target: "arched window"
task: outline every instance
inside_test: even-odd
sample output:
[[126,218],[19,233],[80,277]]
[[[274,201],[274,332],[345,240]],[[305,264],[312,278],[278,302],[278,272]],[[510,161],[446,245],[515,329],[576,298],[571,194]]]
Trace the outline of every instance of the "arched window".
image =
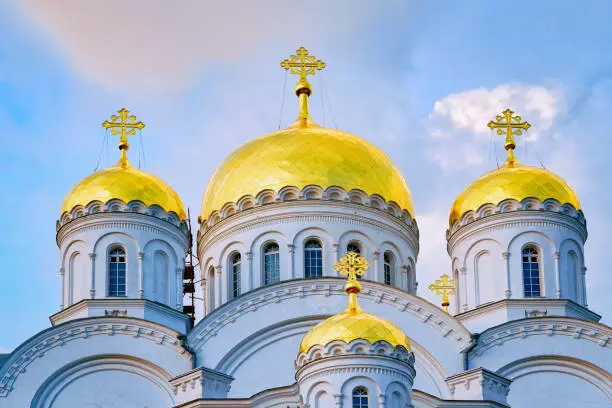
[[236,297],[240,295],[241,287],[241,256],[239,252],[235,252],[230,255],[231,278],[232,280],[232,296]]
[[126,280],[126,254],[124,249],[120,247],[115,247],[110,250],[109,255],[109,273],[108,296],[117,297],[127,295]]
[[383,259],[384,263],[383,267],[384,277],[384,283],[388,285],[392,285],[394,280],[395,270],[395,261],[393,253],[390,251],[386,251],[383,255]]
[[531,246],[523,248],[522,253],[523,284],[524,297],[537,297],[541,296],[540,271],[538,248]]
[[279,251],[279,247],[277,243],[273,242],[267,244],[264,248],[264,283],[265,285],[273,283],[280,281],[280,272]]
[[322,245],[318,240],[314,239],[310,239],[305,243],[304,250],[304,274],[305,278],[321,277],[323,268],[322,249]]
[[352,408],[368,408],[368,392],[367,388],[363,387],[356,387],[352,393]]
[[356,241],[352,241],[348,243],[346,251],[349,252],[354,252],[360,255],[362,251],[360,243]]

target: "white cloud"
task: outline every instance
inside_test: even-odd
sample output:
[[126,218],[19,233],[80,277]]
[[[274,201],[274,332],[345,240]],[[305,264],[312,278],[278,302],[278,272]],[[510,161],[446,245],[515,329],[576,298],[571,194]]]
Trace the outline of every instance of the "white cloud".
[[11,352],[13,350],[8,348],[7,348],[3,346],[0,346],[0,354],[7,354]]
[[[449,95],[435,102],[433,110],[427,118],[427,128],[433,145],[428,151],[427,155],[430,160],[437,164],[444,170],[454,170],[482,164],[489,150],[485,143],[491,138],[491,131],[486,124],[507,108],[511,108],[525,120],[529,121],[533,127],[524,135],[530,140],[535,140],[550,130],[554,121],[564,108],[563,91],[559,86],[549,86],[517,84],[502,84],[490,90],[483,87]],[[498,143],[503,137],[495,134]]]

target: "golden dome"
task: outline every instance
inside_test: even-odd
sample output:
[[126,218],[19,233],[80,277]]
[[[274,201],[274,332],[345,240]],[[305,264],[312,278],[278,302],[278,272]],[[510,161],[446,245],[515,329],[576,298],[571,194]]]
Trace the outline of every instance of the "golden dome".
[[127,160],[125,156],[125,150],[122,150],[122,158],[116,165],[95,172],[73,187],[66,196],[62,204],[61,213],[68,212],[78,205],[85,206],[93,201],[100,201],[104,203],[112,199],[119,199],[126,203],[137,200],[148,206],[155,204],[161,207],[167,212],[175,212],[181,221],[186,219],[186,214],[182,203],[177,193],[167,184],[156,176],[133,167]]
[[378,341],[382,340],[389,343],[394,347],[403,346],[410,352],[410,347],[406,336],[399,327],[388,321],[375,315],[365,312],[359,307],[355,310],[350,310],[350,308],[341,313],[331,317],[312,328],[304,337],[300,345],[300,352],[307,352],[312,347],[316,345],[324,346],[335,340],[339,340],[349,343],[353,340],[358,339],[363,339],[373,344]]
[[246,195],[256,196],[260,192],[266,189],[271,189],[277,192],[285,186],[294,186],[300,189],[308,185],[318,185],[324,189],[331,186],[338,186],[347,191],[358,189],[369,195],[378,194],[388,201],[394,201],[414,217],[412,199],[408,186],[400,171],[384,152],[372,144],[352,134],[332,129],[323,128],[313,124],[302,127],[291,127],[259,138],[247,143],[231,154],[213,175],[204,196],[202,207],[202,218],[206,219],[213,211],[220,210],[225,203],[234,202]]
[[[308,185],[318,185],[324,189],[336,185],[347,191],[358,189],[369,195],[378,194],[388,201],[392,201],[414,216],[411,194],[403,175],[390,158],[380,149],[363,139],[350,133],[321,127],[313,123],[308,113],[308,98],[312,89],[305,76],[311,75],[326,65],[321,61],[316,61],[302,46],[292,58],[282,62],[281,66],[301,76],[295,90],[299,100],[299,112],[297,121],[288,128],[260,137],[245,144],[232,153],[212,176],[202,201],[201,219],[207,219],[213,211],[219,211],[227,202],[236,202],[245,195],[255,196],[263,190],[270,189],[276,192],[287,186],[294,186],[301,189]],[[302,61],[309,61],[310,65],[303,65]]]
[[349,304],[345,311],[329,318],[310,329],[301,341],[299,352],[307,353],[314,345],[325,346],[333,341],[340,340],[348,344],[352,341],[358,339],[366,340],[371,344],[381,341],[386,341],[394,347],[403,346],[407,351],[411,350],[407,337],[399,327],[385,319],[363,311],[357,302],[357,296],[361,290],[361,285],[355,275],[362,275],[369,266],[364,258],[353,252],[349,252],[333,267],[343,274],[348,274],[348,280],[345,286],[345,290],[349,296]]
[[450,226],[468,211],[476,211],[483,205],[489,203],[496,205],[506,199],[514,199],[520,202],[524,199],[532,197],[543,201],[547,199],[554,199],[563,204],[568,203],[580,210],[580,202],[575,192],[562,178],[545,169],[519,164],[509,150],[509,158],[504,165],[482,176],[467,187],[458,197],[452,207],[449,219]]

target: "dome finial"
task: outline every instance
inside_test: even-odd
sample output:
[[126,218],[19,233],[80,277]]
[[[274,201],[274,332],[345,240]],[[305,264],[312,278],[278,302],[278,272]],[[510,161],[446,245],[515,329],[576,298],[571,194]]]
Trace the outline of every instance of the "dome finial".
[[513,151],[516,146],[514,136],[519,136],[523,134],[523,131],[527,131],[531,126],[527,121],[521,122],[521,116],[513,116],[514,112],[509,109],[502,111],[502,115],[497,115],[495,119],[497,122],[490,121],[487,126],[491,129],[497,129],[497,134],[506,136],[504,147],[508,152],[508,156],[506,162],[509,166],[513,166],[516,161]]
[[121,156],[118,164],[122,167],[126,167],[128,164],[127,154],[126,153],[129,148],[128,135],[136,135],[136,129],[140,130],[144,128],[145,124],[139,120],[137,123],[135,115],[130,115],[128,109],[123,108],[118,111],[119,115],[111,115],[111,121],[106,120],[102,124],[103,127],[107,129],[111,128],[111,134],[120,135],[119,145],[118,146],[121,151]]
[[349,296],[349,304],[347,311],[356,312],[360,310],[357,300],[357,296],[361,290],[361,285],[356,277],[363,275],[370,266],[366,259],[354,252],[350,251],[340,258],[338,262],[332,267],[341,275],[349,275],[344,289]]
[[299,99],[299,110],[298,119],[294,125],[304,127],[312,123],[308,111],[308,98],[312,91],[312,88],[307,79],[307,75],[315,75],[317,70],[322,70],[326,66],[325,62],[316,59],[316,57],[310,55],[308,50],[303,46],[298,48],[295,55],[290,55],[288,59],[283,60],[280,64],[281,67],[293,74],[299,75],[299,80],[295,88],[295,92]]

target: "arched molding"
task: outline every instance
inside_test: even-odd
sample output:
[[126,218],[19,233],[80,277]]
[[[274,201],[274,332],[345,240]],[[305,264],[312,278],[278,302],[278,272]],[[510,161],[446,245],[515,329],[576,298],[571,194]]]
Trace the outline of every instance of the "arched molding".
[[59,267],[66,268],[66,259],[70,258],[74,252],[80,252],[85,255],[90,252],[89,247],[85,241],[79,239],[70,242],[62,252],[61,266]]
[[316,406],[317,399],[324,393],[327,393],[329,396],[329,398],[333,398],[335,391],[333,387],[329,382],[325,381],[318,381],[309,388],[305,393],[306,401],[310,404],[309,407],[316,408],[320,408]]
[[411,397],[410,399],[411,391],[402,382],[394,381],[389,383],[384,392],[387,402],[386,407],[394,407],[390,404],[395,393],[399,394],[400,401],[400,405],[398,407],[404,408],[408,402],[411,402]]
[[280,247],[284,247],[290,242],[286,235],[280,231],[274,230],[269,231],[265,231],[256,236],[253,240],[250,246],[250,251],[254,253],[259,252],[263,249],[264,245],[271,241],[275,241]]
[[[141,252],[140,247],[136,239],[129,234],[118,231],[111,231],[113,232],[108,232],[98,237],[93,246],[93,253],[99,254],[101,250],[100,246],[102,246],[104,254],[107,255],[111,247],[116,246],[123,246],[126,251],[135,252]],[[131,255],[135,257],[135,254]]]
[[76,341],[84,341],[99,336],[108,336],[106,343],[117,337],[129,337],[134,340],[151,342],[165,348],[172,350],[178,355],[191,361],[191,354],[182,344],[180,333],[165,326],[146,320],[129,317],[99,317],[72,320],[45,330],[33,336],[15,349],[0,368],[0,397],[7,397],[14,388],[19,376],[27,373],[28,367],[37,361],[44,358],[47,353],[59,347],[65,347],[70,343]]
[[79,378],[99,372],[108,371],[115,371],[125,372],[145,379],[161,391],[167,398],[167,403],[174,403],[171,389],[168,381],[171,379],[170,374],[158,366],[148,361],[130,356],[116,354],[118,355],[97,355],[72,362],[59,369],[49,377],[37,391],[32,401],[31,408],[52,408],[55,400],[62,392],[66,387]]
[[354,376],[348,379],[341,385],[340,394],[344,396],[347,403],[353,399],[353,391],[360,386],[368,390],[368,402],[370,407],[379,407],[378,400],[378,396],[383,393],[376,381],[370,377],[362,374]]
[[541,237],[550,245],[549,249],[553,252],[557,251],[557,247],[551,238],[546,234],[540,231],[532,230],[527,230],[519,233],[509,240],[506,250],[508,252],[512,252],[512,248],[518,244],[520,244],[520,249],[519,254],[527,245],[535,245],[544,250],[542,243],[542,241],[537,239],[536,237]]
[[174,247],[164,240],[155,238],[157,239],[152,239],[146,242],[143,252],[145,255],[149,254],[153,254],[154,252],[161,251],[167,255],[170,261],[169,266],[171,268],[182,267],[182,262],[178,261],[183,257],[179,257]]
[[225,266],[227,265],[229,256],[231,253],[237,251],[243,254],[246,252],[245,247],[246,247],[244,243],[240,241],[231,241],[223,247],[220,253],[220,257],[218,261],[218,264]]
[[400,265],[406,261],[411,258],[409,257],[405,259],[403,252],[396,244],[390,241],[386,240],[380,243],[378,251],[382,254],[388,250],[392,251],[396,257],[396,262]]
[[591,384],[605,395],[608,400],[612,401],[612,374],[596,365],[586,361],[566,356],[548,355],[541,355],[541,356],[526,358],[511,362],[497,370],[498,374],[513,381],[526,376],[539,373],[557,373],[570,375],[581,379]]
[[491,238],[484,238],[476,241],[471,244],[465,252],[462,262],[463,265],[469,265],[470,263],[468,257],[472,255],[474,251],[478,251],[478,253],[483,250],[481,248],[487,243],[491,243],[497,246],[500,254],[502,246],[500,242],[495,239]]

